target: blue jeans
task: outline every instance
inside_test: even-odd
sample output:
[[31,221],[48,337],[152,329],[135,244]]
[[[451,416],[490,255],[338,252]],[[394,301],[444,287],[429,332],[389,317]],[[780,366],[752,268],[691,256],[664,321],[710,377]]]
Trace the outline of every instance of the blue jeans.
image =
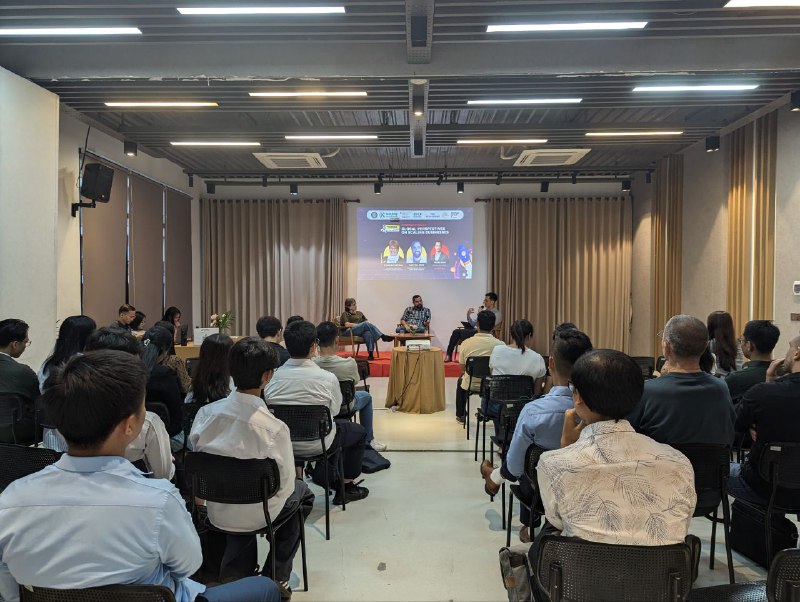
[[353,406],[354,410],[359,412],[359,419],[366,432],[366,436],[367,444],[371,443],[374,438],[373,425],[373,413],[372,398],[369,392],[360,390],[355,392],[355,397]]
[[280,602],[281,598],[277,585],[270,578],[259,576],[251,576],[226,584],[209,588],[197,597],[198,601],[204,598],[209,602]]
[[[413,331],[407,330],[404,326],[400,326],[396,328],[396,333],[410,333]],[[423,326],[421,326],[416,329],[413,333],[418,334],[423,334],[427,332],[426,328]]]
[[382,336],[382,332],[369,321],[360,323],[353,327],[346,330],[345,334],[349,335],[351,331],[354,336],[363,337],[368,353],[373,353],[375,346],[375,342]]
[[729,477],[727,483],[728,494],[732,497],[739,499],[746,503],[766,508],[769,500],[765,499],[754,490],[744,479],[742,473],[742,465],[738,463],[730,463],[730,468]]

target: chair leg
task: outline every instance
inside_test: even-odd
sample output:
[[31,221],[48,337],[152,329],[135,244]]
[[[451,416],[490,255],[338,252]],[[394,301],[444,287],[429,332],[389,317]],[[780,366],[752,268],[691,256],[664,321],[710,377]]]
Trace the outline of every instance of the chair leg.
[[506,547],[510,547],[511,535],[511,521],[513,513],[513,503],[514,497],[513,493],[510,493],[509,496],[507,517],[506,530]]
[[481,421],[480,414],[476,412],[476,422],[475,443],[474,456],[474,460],[477,461],[478,457],[478,441]]
[[326,540],[330,540],[330,491],[329,474],[327,462],[327,454],[323,457],[323,462],[325,462],[325,510],[326,532]]
[[482,461],[485,460],[486,456],[486,431],[488,426],[487,422],[484,422],[483,428],[482,449]]
[[712,515],[712,526],[710,544],[710,548],[709,569],[714,571],[715,555],[715,542],[717,521],[718,513],[718,509],[715,509]]
[[772,534],[771,529],[772,507],[772,503],[767,507],[765,519],[765,533],[766,549],[767,567],[771,566],[772,558],[773,560],[772,549]]
[[275,535],[273,531],[270,531],[269,536],[269,540],[270,550],[269,554],[271,559],[271,571],[270,575],[273,580],[276,580],[276,552]]
[[466,437],[468,441],[470,437],[469,434],[468,422],[470,413],[470,396],[468,395],[466,399],[466,406],[464,419],[464,427],[466,430]]
[[723,496],[722,502],[723,510],[723,533],[725,542],[726,554],[728,564],[729,580],[731,584],[735,584],[735,577],[731,549],[729,541],[730,523],[730,511],[729,502],[727,496]]
[[494,464],[493,460],[494,448],[494,444],[493,440],[490,440],[490,446],[489,444],[490,450],[490,461],[493,465]]
[[506,498],[506,492],[505,481],[501,486],[501,527],[506,529],[506,518],[507,520],[506,511],[506,504],[505,506]]
[[303,582],[304,588],[302,591],[309,591],[307,563],[306,547],[305,534],[305,523],[302,511],[298,511],[297,514],[300,525],[300,542],[302,566]]
[[345,511],[346,509],[345,489],[343,465],[343,448],[338,449],[338,465],[339,475],[340,489],[342,500],[342,510]]

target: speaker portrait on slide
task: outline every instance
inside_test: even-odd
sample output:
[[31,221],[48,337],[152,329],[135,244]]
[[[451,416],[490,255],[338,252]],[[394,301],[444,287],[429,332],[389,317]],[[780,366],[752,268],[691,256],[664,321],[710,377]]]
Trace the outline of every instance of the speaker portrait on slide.
[[465,245],[458,245],[457,254],[453,267],[451,269],[454,279],[472,279],[472,248]]
[[396,240],[390,240],[388,244],[385,248],[382,254],[382,263],[387,264],[397,264],[402,263],[405,255],[400,246],[399,242]]

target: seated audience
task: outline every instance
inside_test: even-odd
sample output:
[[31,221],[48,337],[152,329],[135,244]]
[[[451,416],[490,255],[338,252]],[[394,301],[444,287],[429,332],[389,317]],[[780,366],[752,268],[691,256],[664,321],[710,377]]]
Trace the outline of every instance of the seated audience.
[[171,341],[168,352],[160,361],[161,364],[167,367],[176,374],[180,387],[181,394],[186,396],[191,385],[191,377],[189,376],[185,361],[180,357],[176,355],[174,338],[176,330],[174,323],[165,321],[159,321],[155,323],[154,327],[158,327],[166,330],[169,334]]
[[75,354],[83,351],[87,338],[96,328],[96,322],[91,318],[84,315],[66,317],[60,326],[53,353],[45,360],[40,369],[38,375],[40,390],[44,391],[45,382],[53,368],[63,363]]
[[118,319],[110,326],[121,328],[127,330],[132,330],[130,325],[136,317],[136,308],[128,303],[121,305],[118,311]]
[[[736,409],[736,431],[750,433],[753,443],[745,464],[731,464],[728,491],[731,496],[750,503],[766,507],[772,490],[772,484],[759,477],[758,466],[765,446],[771,443],[800,442],[800,422],[797,411],[800,398],[800,336],[796,336],[790,342],[785,358],[773,361],[766,373],[766,382],[755,385],[745,393]],[[791,507],[800,507],[800,491],[777,489],[776,504]]]
[[166,309],[162,320],[173,325],[173,339],[174,345],[187,345],[188,325],[182,325],[180,320],[181,318],[181,313],[180,309],[174,306],[171,306]]
[[[339,381],[351,381],[355,384],[359,379],[359,374],[357,364],[353,358],[341,357],[336,354],[336,338],[339,332],[334,322],[322,322],[317,327],[317,339],[319,346],[319,355],[313,358],[314,362],[323,369],[334,374]],[[368,391],[356,390],[355,397],[350,412],[358,412],[360,423],[366,431],[367,446],[377,451],[386,451],[386,445],[374,439],[373,424],[373,414],[372,397]]]
[[[339,414],[342,398],[338,380],[335,375],[322,369],[312,361],[316,346],[316,328],[309,321],[296,321],[287,326],[284,336],[291,359],[278,369],[263,392],[268,406],[287,404],[323,405],[329,408],[332,418]],[[333,428],[324,441],[328,450],[340,449],[343,455],[345,490],[345,500],[341,499],[341,490],[337,486],[333,504],[349,503],[367,497],[369,490],[353,482],[360,475],[366,441],[366,431],[364,427],[347,420],[334,420]],[[292,442],[295,456],[308,456],[322,453],[321,444],[316,442]],[[324,469],[336,475],[337,460],[334,456],[329,459],[330,467],[322,466],[322,462],[317,462],[314,479],[315,483],[324,483]]]
[[[574,363],[584,354],[592,350],[592,343],[585,333],[574,330],[560,330],[556,333],[548,362],[553,381],[553,385],[547,394],[526,404],[519,416],[509,449],[500,468],[496,470],[488,460],[484,460],[481,466],[481,473],[484,478],[486,493],[493,496],[497,494],[504,480],[519,481],[521,492],[527,501],[533,498],[533,488],[526,478],[519,479],[524,473],[526,452],[531,444],[546,450],[558,449],[560,445],[565,411],[574,407],[572,394],[568,386]],[[528,525],[530,517],[527,508],[521,507],[520,520],[523,525],[519,537],[525,542],[529,541]],[[502,348],[498,346],[495,351]]]
[[[305,519],[312,510],[314,496],[303,481],[295,478],[293,450],[288,427],[272,415],[261,397],[264,387],[270,380],[277,365],[277,354],[262,340],[254,336],[240,340],[232,346],[229,358],[230,371],[237,389],[221,400],[204,406],[198,411],[190,435],[192,450],[243,459],[256,458],[272,458],[278,464],[280,484],[277,494],[268,501],[268,511],[272,521],[280,521],[301,507]],[[275,553],[276,569],[275,577],[284,598],[292,595],[288,583],[291,573],[293,559],[300,544],[301,526],[293,519],[280,528],[275,535],[276,545],[263,565],[262,575],[271,570],[271,555]],[[266,527],[262,504],[232,505],[208,502],[208,516],[213,524],[227,531],[252,531]],[[252,574],[257,561],[257,537],[253,535],[228,535],[219,578],[224,581],[231,576]]]
[[39,381],[35,372],[28,366],[17,361],[30,344],[28,324],[18,319],[5,319],[0,321],[0,394],[17,396],[21,403],[21,414],[14,425],[8,424],[0,425],[0,442],[9,443],[32,443],[35,437],[34,404],[40,393]]
[[79,589],[115,584],[144,584],[164,586],[174,592],[177,601],[191,602],[201,595],[208,601],[277,602],[280,598],[275,584],[265,577],[252,577],[210,589],[188,578],[202,565],[201,543],[179,491],[169,481],[146,479],[123,456],[124,450],[138,436],[145,416],[144,400],[147,371],[139,360],[121,351],[96,351],[72,357],[62,368],[55,368],[54,385],[44,394],[44,405],[68,443],[69,451],[53,465],[12,483],[0,496],[0,597],[8,601],[19,601],[19,584],[60,589]]
[[135,313],[135,317],[133,321],[129,324],[131,330],[137,332],[144,332],[146,323],[146,315],[138,309]]
[[344,329],[343,334],[349,336],[351,332],[355,336],[363,338],[368,352],[368,360],[374,360],[373,354],[377,339],[386,342],[394,341],[392,337],[384,334],[375,326],[370,322],[362,312],[357,310],[357,304],[355,298],[346,298],[344,310],[340,317],[339,324]]
[[145,333],[141,345],[141,357],[150,375],[147,384],[147,404],[158,403],[165,405],[168,411],[168,416],[164,418],[169,435],[174,436],[182,431],[182,405],[184,396],[181,392],[180,384],[176,373],[162,363],[167,356],[172,343],[171,334],[165,329],[155,325]]
[[707,327],[709,335],[709,350],[714,356],[715,360],[714,375],[719,376],[724,376],[741,368],[743,363],[743,357],[738,347],[732,318],[730,314],[724,311],[714,311],[707,317]]
[[772,360],[772,352],[780,337],[780,330],[770,320],[752,320],[747,323],[740,341],[742,353],[749,361],[743,365],[742,369],[731,373],[725,378],[733,403],[737,404],[741,397],[753,386],[766,381],[766,372]]
[[279,367],[283,365],[290,357],[286,348],[281,345],[283,328],[279,319],[273,316],[263,316],[257,321],[256,328],[258,335],[275,351],[278,356]]
[[431,313],[430,309],[423,306],[423,301],[421,295],[414,295],[412,298],[412,306],[407,307],[404,312],[399,325],[396,330],[397,333],[411,333],[422,334],[429,331],[431,317]]
[[[477,319],[473,315],[475,311],[474,307],[470,307],[467,311],[466,316],[466,322],[469,326],[465,325],[461,328],[457,328],[453,330],[446,350],[445,362],[451,362],[453,353],[458,345],[465,340],[475,335],[477,331],[476,327]],[[502,313],[496,307],[498,297],[496,293],[492,292],[487,292],[483,301],[484,305],[479,308],[479,310],[485,309],[495,314],[495,326],[502,324]]]
[[286,324],[287,329],[289,325],[294,322],[303,321],[305,320],[305,318],[299,315],[292,315],[287,319]]
[[495,314],[488,310],[482,310],[478,315],[477,320],[478,332],[462,344],[459,356],[459,362],[462,372],[458,379],[456,393],[456,418],[458,422],[463,424],[466,419],[466,405],[470,388],[474,391],[480,391],[481,378],[470,378],[466,373],[466,363],[469,357],[483,357],[490,356],[496,346],[504,344],[491,334],[495,324]]
[[[571,322],[563,322],[563,323],[556,325],[553,331],[552,337],[552,341],[555,341],[558,333],[563,330],[578,330],[577,326]],[[542,384],[541,393],[546,394],[553,387],[553,380],[549,370],[549,365],[544,380]]]

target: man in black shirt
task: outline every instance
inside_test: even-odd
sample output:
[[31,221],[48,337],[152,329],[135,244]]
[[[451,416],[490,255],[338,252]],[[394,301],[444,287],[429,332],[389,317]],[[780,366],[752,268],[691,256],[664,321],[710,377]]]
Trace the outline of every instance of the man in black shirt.
[[7,423],[0,426],[0,442],[27,444],[32,443],[34,438],[34,404],[39,395],[39,383],[36,373],[28,366],[17,361],[30,344],[28,324],[18,319],[0,319],[0,393],[10,397],[16,397],[20,405],[19,411],[14,424]]
[[[736,409],[736,430],[744,432],[749,431],[753,440],[751,451],[744,464],[732,464],[728,484],[728,491],[731,496],[753,504],[766,506],[771,493],[771,484],[759,477],[758,466],[763,448],[769,443],[790,442],[800,442],[800,419],[797,411],[800,400],[800,335],[791,340],[785,358],[773,361],[766,372],[766,382],[754,386],[745,393]],[[800,505],[800,491],[783,491],[779,489],[776,498],[776,504],[793,507]]]
[[740,341],[742,352],[749,361],[745,363],[742,369],[729,373],[725,379],[729,389],[733,403],[737,404],[743,395],[754,385],[765,382],[766,378],[766,372],[772,360],[771,354],[780,337],[780,330],[769,320],[752,320],[747,323]]
[[258,335],[278,354],[278,367],[282,366],[290,357],[288,350],[280,344],[282,337],[283,328],[279,319],[273,316],[263,316],[257,321],[256,328]]
[[136,318],[136,308],[128,303],[121,305],[118,311],[118,318],[111,326],[123,329],[128,331],[132,330],[130,325]]

